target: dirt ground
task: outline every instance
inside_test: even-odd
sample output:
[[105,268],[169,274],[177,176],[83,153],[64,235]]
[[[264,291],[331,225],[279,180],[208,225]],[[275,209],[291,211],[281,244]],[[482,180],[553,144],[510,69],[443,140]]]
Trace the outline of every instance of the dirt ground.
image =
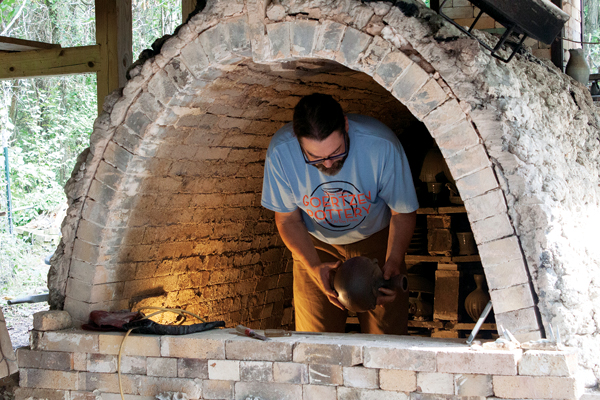
[[20,304],[11,306],[3,305],[2,306],[3,311],[6,321],[8,332],[11,339],[13,349],[16,349],[20,347],[29,346],[29,333],[33,326],[33,314],[40,311],[44,311],[49,309],[48,303],[34,303],[32,304]]
[[[17,348],[29,346],[29,333],[33,326],[33,314],[39,311],[49,310],[48,303],[35,303],[33,304],[22,304],[11,306],[5,304],[1,304],[12,346],[15,352]],[[14,400],[14,389],[18,384],[18,373],[0,380],[0,400]]]

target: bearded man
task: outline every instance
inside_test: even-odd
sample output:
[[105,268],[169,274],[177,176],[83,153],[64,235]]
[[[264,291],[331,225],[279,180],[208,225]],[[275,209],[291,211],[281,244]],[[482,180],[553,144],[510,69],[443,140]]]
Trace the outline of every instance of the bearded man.
[[[266,156],[262,197],[262,205],[275,212],[275,222],[281,237],[293,255],[294,299],[296,331],[344,332],[347,313],[330,284],[331,272],[347,259],[357,256],[364,256],[377,259],[386,279],[399,274],[406,274],[405,254],[414,230],[418,205],[410,170],[404,151],[396,135],[384,124],[373,118],[361,115],[345,115],[339,103],[328,95],[316,93],[301,99],[294,110],[293,121],[276,132],[271,141]],[[377,306],[374,310],[358,314],[362,333],[407,334],[408,293],[381,288]]]

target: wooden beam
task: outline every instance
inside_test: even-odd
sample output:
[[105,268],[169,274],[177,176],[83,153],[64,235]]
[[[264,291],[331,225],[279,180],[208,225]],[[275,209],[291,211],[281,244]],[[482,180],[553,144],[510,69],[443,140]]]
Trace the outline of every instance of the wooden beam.
[[60,44],[56,44],[33,41],[2,36],[0,36],[0,51],[26,51],[33,50],[46,49],[61,48]]
[[96,39],[101,48],[102,69],[98,71],[97,81],[98,99],[98,109],[101,113],[104,98],[114,90],[124,86],[126,82],[126,71],[132,62],[132,17],[131,0],[95,0],[96,26]]
[[67,48],[8,53],[0,52],[0,79],[7,79],[30,78],[34,77],[98,72],[102,67],[100,52],[100,45]]
[[186,22],[189,16],[194,10],[196,6],[197,2],[197,0],[182,0],[182,23]]

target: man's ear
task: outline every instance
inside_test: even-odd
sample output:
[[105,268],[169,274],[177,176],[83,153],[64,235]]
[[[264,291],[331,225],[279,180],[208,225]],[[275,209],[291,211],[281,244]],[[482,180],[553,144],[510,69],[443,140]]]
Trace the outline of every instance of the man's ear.
[[345,122],[345,130],[347,133],[349,129],[349,125],[347,116],[346,115],[344,116]]

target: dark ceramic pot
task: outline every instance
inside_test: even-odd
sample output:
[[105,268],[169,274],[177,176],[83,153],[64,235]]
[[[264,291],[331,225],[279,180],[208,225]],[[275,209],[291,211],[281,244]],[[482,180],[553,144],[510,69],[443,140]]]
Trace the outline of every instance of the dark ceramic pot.
[[406,275],[398,275],[388,280],[384,280],[381,268],[378,265],[377,260],[372,260],[366,257],[353,257],[345,262],[336,270],[333,279],[333,288],[337,292],[340,303],[347,309],[354,312],[363,312],[375,309],[377,303],[377,299],[381,294],[379,288],[386,288],[403,292],[408,291],[408,280]]

